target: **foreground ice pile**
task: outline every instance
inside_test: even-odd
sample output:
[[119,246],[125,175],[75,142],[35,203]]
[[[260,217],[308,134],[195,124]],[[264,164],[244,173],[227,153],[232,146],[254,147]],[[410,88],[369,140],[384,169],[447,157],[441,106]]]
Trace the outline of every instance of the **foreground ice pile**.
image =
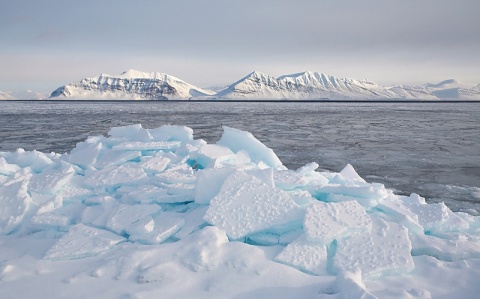
[[[393,275],[404,275],[416,269],[415,256],[430,256],[443,261],[455,261],[480,258],[480,219],[464,213],[454,213],[442,203],[428,204],[418,195],[398,196],[380,184],[365,182],[349,164],[338,173],[316,171],[318,164],[310,163],[297,170],[286,169],[273,151],[246,132],[224,126],[224,134],[215,145],[194,139],[192,128],[169,125],[154,129],[145,129],[140,125],[112,128],[107,136],[91,137],[80,143],[68,154],[17,151],[0,153],[0,234],[14,238],[34,237],[53,240],[42,253],[43,260],[53,261],[83,259],[136,246],[128,253],[168,247],[169,256],[190,271],[214,271],[220,262],[248,264],[248,257],[241,259],[239,253],[267,246],[275,249],[268,259],[312,275],[336,277],[336,292],[343,292],[343,297],[374,297],[366,290],[363,282]],[[149,268],[144,265],[138,276],[139,282],[174,272],[157,270],[168,265],[167,258],[160,253],[149,256]],[[99,270],[92,275],[101,275]]]

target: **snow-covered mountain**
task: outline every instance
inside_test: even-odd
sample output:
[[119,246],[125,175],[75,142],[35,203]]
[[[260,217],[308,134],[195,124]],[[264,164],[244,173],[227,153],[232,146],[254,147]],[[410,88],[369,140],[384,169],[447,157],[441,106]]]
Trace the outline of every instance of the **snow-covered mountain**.
[[224,90],[215,96],[225,98],[256,99],[320,99],[324,98],[333,99],[395,99],[399,98],[408,99],[435,99],[425,88],[420,87],[396,86],[388,88],[368,80],[359,80],[348,78],[338,78],[320,73],[312,72],[306,72],[282,76],[277,78],[258,72],[254,72],[234,83]]
[[435,96],[440,99],[453,99],[476,100],[480,100],[480,84],[474,86],[471,84],[464,83],[453,79],[449,79],[441,82],[437,84],[433,84],[429,83],[425,85],[428,91]]
[[5,92],[0,91],[0,100],[10,100],[14,99],[11,95]]
[[214,92],[197,87],[175,77],[167,74],[155,72],[149,73],[133,70],[129,70],[121,74],[115,76],[104,74],[91,78],[86,78],[78,82],[74,82],[61,87],[52,92],[50,98],[89,99],[114,100],[169,100],[173,99],[178,100],[185,100],[193,97],[214,95]]
[[147,73],[131,70],[116,76],[112,76],[103,74],[97,77],[89,78],[60,87],[51,94],[50,98],[87,99],[114,99],[137,100],[183,100],[194,99],[211,100],[226,99],[255,100],[315,100],[319,99],[342,100],[383,100],[388,99],[433,100],[445,99],[462,100],[480,100],[480,84],[476,86],[470,85],[454,80],[446,80],[437,84],[426,84],[422,86],[395,85],[387,87],[368,80],[360,80],[349,78],[339,78],[316,72],[305,72],[281,76],[277,78],[257,71],[251,73],[245,77],[226,87],[213,90],[200,88],[167,74],[159,73]]
[[386,87],[369,80],[359,80],[348,78],[339,78],[315,72],[306,72],[281,76],[277,78],[258,72],[253,72],[217,94],[215,97],[233,99],[312,99],[352,100],[399,99],[422,100],[455,99],[480,100],[480,84],[475,87],[455,80],[447,80],[437,84],[428,84],[421,86],[397,85]]

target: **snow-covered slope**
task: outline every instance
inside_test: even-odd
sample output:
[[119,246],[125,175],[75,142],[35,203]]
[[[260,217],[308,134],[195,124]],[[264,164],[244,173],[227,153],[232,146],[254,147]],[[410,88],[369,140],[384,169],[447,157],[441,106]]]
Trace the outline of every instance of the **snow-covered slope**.
[[[281,76],[277,78],[258,72],[253,72],[217,94],[215,97],[233,99],[287,99],[291,100],[300,99],[319,99],[346,100],[350,99],[354,100],[367,99],[410,99],[431,100],[448,98],[448,96],[438,96],[432,92],[441,91],[440,87],[436,88],[424,86],[415,86],[395,85],[391,87],[386,87],[369,80],[359,80],[348,78],[339,78],[315,72],[305,72],[294,74]],[[456,99],[462,98],[466,91],[460,97],[456,96],[451,98]]]
[[306,72],[282,76],[277,78],[255,71],[242,79],[234,83],[228,88],[216,95],[223,98],[262,99],[318,99],[325,98],[334,99],[363,98],[367,99],[372,98],[391,98],[393,94],[381,86],[375,83],[366,80],[362,81],[351,79],[338,78],[319,73],[310,72]]
[[395,85],[387,87],[368,80],[360,80],[349,78],[339,78],[321,73],[307,71],[305,72],[275,77],[256,71],[228,86],[212,90],[199,88],[172,76],[162,73],[148,73],[130,70],[119,75],[114,76],[103,74],[97,77],[89,78],[60,87],[51,94],[50,98],[87,99],[153,100],[192,99],[212,100],[221,99],[260,100],[316,100],[320,99],[341,100],[380,100],[397,99],[420,100],[480,100],[480,84],[476,86],[463,83],[452,79],[443,81],[437,84],[426,84],[422,86]]
[[464,83],[453,79],[449,79],[441,82],[437,84],[426,84],[425,86],[428,91],[435,96],[440,99],[453,99],[476,100],[480,100],[480,84],[475,86],[471,84]]
[[0,91],[0,100],[10,100],[14,98],[9,94],[5,92]]
[[186,100],[192,97],[213,95],[213,92],[199,88],[175,77],[167,74],[154,72],[150,73],[142,72],[134,70],[129,70],[121,74],[113,76],[112,75],[102,74],[98,77],[86,78],[78,82],[74,82],[59,88],[52,93],[50,98],[89,99],[114,100],[169,100],[173,99],[178,100]]

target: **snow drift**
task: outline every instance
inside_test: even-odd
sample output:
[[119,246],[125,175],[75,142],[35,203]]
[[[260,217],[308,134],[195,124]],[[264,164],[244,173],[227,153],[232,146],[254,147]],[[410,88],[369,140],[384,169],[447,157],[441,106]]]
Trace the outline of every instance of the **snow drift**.
[[[480,271],[480,218],[463,213],[455,213],[442,203],[428,204],[420,195],[400,196],[380,184],[365,182],[349,164],[338,173],[316,171],[319,165],[313,162],[295,170],[286,169],[273,151],[247,132],[227,127],[217,145],[193,138],[193,129],[170,125],[146,130],[140,125],[111,128],[107,136],[90,137],[67,154],[18,151],[0,153],[0,251],[2,255],[0,273],[0,291],[7,297],[56,296],[118,298],[154,298],[203,297],[218,298],[247,297],[294,298],[394,298],[467,297],[476,293]],[[19,289],[18,285],[27,283],[36,287]],[[462,282],[447,285],[454,277]]]

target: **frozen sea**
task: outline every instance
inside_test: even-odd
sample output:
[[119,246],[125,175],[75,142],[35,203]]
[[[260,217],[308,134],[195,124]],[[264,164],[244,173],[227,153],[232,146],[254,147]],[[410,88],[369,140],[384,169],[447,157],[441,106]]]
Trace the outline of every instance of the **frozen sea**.
[[274,151],[288,168],[295,169],[309,162],[317,162],[323,170],[339,171],[348,163],[354,166],[358,173],[370,182],[379,182],[401,194],[418,193],[431,202],[445,202],[453,211],[465,211],[475,215],[480,214],[480,105],[476,103],[304,103],[210,102],[67,102],[33,101],[11,102],[0,102],[0,151],[12,151],[17,148],[62,153],[69,152],[77,142],[84,141],[88,136],[105,135],[111,127],[140,123],[145,128],[155,128],[165,124],[185,125],[194,129],[196,138],[202,138],[211,143],[219,139],[224,125],[248,131]]

